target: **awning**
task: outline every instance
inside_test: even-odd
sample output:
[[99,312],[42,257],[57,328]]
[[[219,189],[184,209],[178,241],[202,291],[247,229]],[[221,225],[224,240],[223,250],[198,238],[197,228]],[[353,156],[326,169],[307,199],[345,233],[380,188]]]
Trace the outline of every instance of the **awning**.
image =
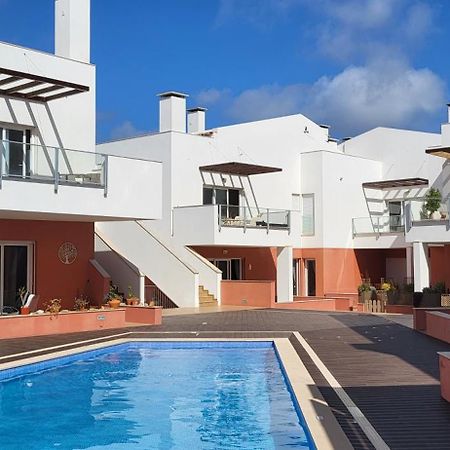
[[204,172],[210,172],[224,174],[247,176],[261,174],[277,172],[281,172],[283,170],[280,168],[258,165],[236,162],[226,162],[228,163],[223,163],[199,167],[200,170]]
[[20,99],[42,102],[46,102],[88,91],[90,87],[77,84],[23,72],[16,71],[0,67],[0,96],[5,96]]
[[434,148],[430,148],[426,149],[426,153],[431,155],[436,156],[442,157],[448,159],[450,159],[450,147],[438,147]]
[[363,188],[384,190],[382,189],[394,189],[392,188],[404,189],[423,186],[428,186],[429,182],[427,179],[421,178],[405,178],[403,179],[386,180],[380,181],[370,182],[366,182],[362,184]]

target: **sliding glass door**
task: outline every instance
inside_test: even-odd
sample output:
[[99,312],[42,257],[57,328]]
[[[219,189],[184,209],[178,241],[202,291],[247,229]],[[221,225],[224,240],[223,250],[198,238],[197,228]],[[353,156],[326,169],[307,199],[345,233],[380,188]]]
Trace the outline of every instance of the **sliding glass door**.
[[242,268],[241,259],[237,258],[232,258],[230,259],[216,259],[210,260],[218,269],[222,271],[222,280],[242,280]]
[[222,205],[220,209],[222,218],[234,218],[239,215],[239,212],[241,189],[229,188],[203,187],[203,204],[209,204]]
[[0,137],[2,141],[3,163],[3,172],[5,175],[17,177],[26,177],[30,175],[30,146],[31,134],[30,130],[19,130],[0,128]]
[[0,244],[0,310],[3,315],[20,311],[20,300],[19,291],[22,287],[29,291],[33,290],[32,282],[33,270],[33,245],[29,243],[14,243],[4,242]]

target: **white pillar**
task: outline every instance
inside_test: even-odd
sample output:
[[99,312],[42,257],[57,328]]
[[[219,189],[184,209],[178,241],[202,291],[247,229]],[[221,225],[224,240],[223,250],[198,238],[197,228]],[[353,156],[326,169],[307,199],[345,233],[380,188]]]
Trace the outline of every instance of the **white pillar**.
[[277,247],[277,302],[293,302],[293,247]]
[[139,292],[140,304],[142,307],[145,303],[145,275],[141,273],[139,275]]
[[425,287],[429,287],[430,283],[429,269],[428,254],[428,246],[421,242],[413,242],[414,278],[414,290],[419,293]]
[[413,248],[411,247],[406,247],[406,271],[407,283],[411,283],[414,277],[413,268]]

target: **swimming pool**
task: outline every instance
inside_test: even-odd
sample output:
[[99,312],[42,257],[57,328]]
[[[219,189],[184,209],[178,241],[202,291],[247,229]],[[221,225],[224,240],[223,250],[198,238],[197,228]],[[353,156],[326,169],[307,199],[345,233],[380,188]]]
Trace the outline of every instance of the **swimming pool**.
[[1,371],[0,376],[0,436],[2,449],[174,449],[315,449],[306,425],[293,396],[272,342],[130,342]]

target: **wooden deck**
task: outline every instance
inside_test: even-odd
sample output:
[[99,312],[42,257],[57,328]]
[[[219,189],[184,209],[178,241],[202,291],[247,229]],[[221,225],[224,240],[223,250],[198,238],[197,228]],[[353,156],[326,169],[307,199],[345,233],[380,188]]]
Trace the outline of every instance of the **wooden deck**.
[[439,385],[438,351],[450,351],[450,345],[425,336],[412,330],[409,326],[410,318],[350,313],[335,313],[277,310],[248,310],[203,314],[181,315],[166,317],[163,325],[156,327],[144,327],[76,334],[0,341],[0,362],[29,356],[16,354],[31,351],[47,353],[49,347],[68,344],[90,339],[104,339],[111,335],[128,331],[159,338],[176,337],[222,337],[226,338],[253,337],[289,337],[353,445],[357,449],[373,449],[372,445],[305,351],[293,337],[291,332],[298,331],[302,335],[391,449],[450,449],[450,404],[441,399]]

